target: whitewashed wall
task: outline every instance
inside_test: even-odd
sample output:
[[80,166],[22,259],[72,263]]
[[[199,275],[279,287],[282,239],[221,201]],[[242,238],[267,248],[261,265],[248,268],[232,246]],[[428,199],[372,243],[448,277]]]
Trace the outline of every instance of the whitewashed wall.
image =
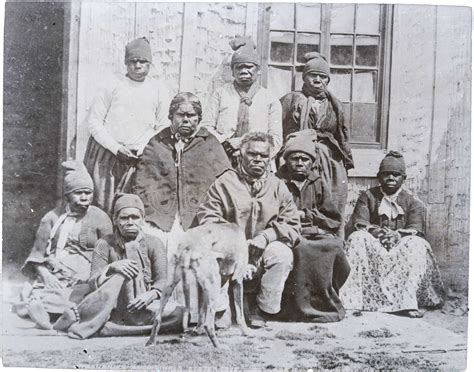
[[179,91],[187,90],[196,93],[204,103],[210,91],[223,82],[230,79],[230,72],[227,64],[232,51],[228,43],[236,35],[252,35],[256,41],[258,4],[232,3],[158,3],[144,2],[140,3],[124,2],[83,2],[76,8],[76,16],[80,18],[77,41],[70,46],[77,54],[77,60],[71,60],[70,71],[77,80],[77,88],[71,97],[69,105],[76,108],[69,112],[68,123],[68,156],[82,158],[86,147],[89,135],[86,122],[87,112],[98,89],[107,83],[109,76],[124,74],[126,70],[123,62],[124,56],[124,48],[127,42],[137,37],[146,36],[150,41],[153,53],[153,65],[149,78],[157,80],[170,98]]
[[[428,236],[439,259],[447,282],[452,288],[463,289],[467,288],[467,279],[469,223],[471,62],[471,14],[469,8],[408,5],[395,5],[394,10],[389,108],[388,149],[401,151],[406,156],[408,177],[406,186],[427,204],[427,226]],[[204,103],[211,90],[231,77],[227,65],[232,52],[227,42],[237,34],[251,35],[256,42],[265,37],[262,33],[259,5],[255,3],[142,3],[84,2],[72,7],[70,45],[69,79],[67,133],[68,156],[82,159],[88,136],[84,122],[91,100],[108,73],[124,74],[123,56],[125,44],[136,37],[146,36],[150,39],[153,51],[154,65],[151,78],[158,79],[171,96],[181,89],[196,92]],[[356,170],[351,173],[348,211],[352,209],[359,191],[376,183],[374,176],[384,151],[354,150]]]

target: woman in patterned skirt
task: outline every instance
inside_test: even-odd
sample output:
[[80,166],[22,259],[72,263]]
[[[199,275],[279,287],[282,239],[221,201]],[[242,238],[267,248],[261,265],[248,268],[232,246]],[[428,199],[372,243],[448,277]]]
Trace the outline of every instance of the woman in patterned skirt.
[[424,238],[424,216],[425,212],[423,203],[402,189],[402,185],[406,177],[406,168],[402,155],[396,152],[390,152],[381,162],[378,175],[380,186],[372,188],[360,195],[353,214],[347,227],[349,236],[346,246],[346,254],[352,270],[347,281],[341,291],[340,295],[346,309],[386,312],[415,317],[424,316],[419,307],[430,308],[443,306],[445,292],[437,264],[429,243]]

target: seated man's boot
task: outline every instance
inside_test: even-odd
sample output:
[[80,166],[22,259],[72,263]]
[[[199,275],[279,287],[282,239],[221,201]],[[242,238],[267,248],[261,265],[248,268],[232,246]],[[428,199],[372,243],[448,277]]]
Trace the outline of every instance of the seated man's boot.
[[246,293],[244,297],[244,312],[245,316],[248,321],[247,322],[250,328],[257,329],[266,327],[266,321],[263,312],[259,308],[256,301],[256,293]]
[[250,318],[249,327],[254,329],[265,328],[267,324],[266,323],[264,312],[260,310],[258,306],[256,306]]

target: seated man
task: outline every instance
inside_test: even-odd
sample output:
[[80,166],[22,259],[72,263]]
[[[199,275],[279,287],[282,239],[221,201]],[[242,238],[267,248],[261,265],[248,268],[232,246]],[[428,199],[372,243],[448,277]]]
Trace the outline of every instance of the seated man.
[[74,301],[80,301],[82,296],[87,292],[88,286],[80,283],[87,283],[90,272],[93,248],[97,240],[112,232],[112,224],[106,213],[91,204],[93,197],[93,182],[85,167],[82,163],[74,161],[68,161],[61,164],[65,170],[64,184],[65,206],[48,212],[41,220],[32,250],[22,269],[23,273],[36,280],[32,286],[27,282],[21,293],[21,302],[15,305],[14,310],[21,316],[29,316],[40,329],[51,329],[50,317],[59,316],[67,308],[73,305]]
[[[250,248],[259,257],[259,271],[263,271],[259,284],[259,288],[256,300],[256,306],[250,320],[250,326],[256,328],[265,326],[265,314],[275,314],[280,311],[282,294],[287,277],[292,268],[293,260],[292,248],[298,243],[301,226],[297,209],[292,197],[284,183],[271,173],[268,168],[274,139],[269,135],[261,132],[255,132],[244,135],[241,145],[241,163],[237,169],[228,169],[213,183],[208,192],[206,201],[202,204],[197,213],[197,217],[200,224],[225,222],[236,223],[244,229],[247,239],[251,239]],[[224,310],[229,300],[225,300],[222,308],[216,310]]]
[[283,156],[285,163],[279,170],[277,175],[285,181],[299,210],[302,226],[302,237],[300,242],[293,250],[295,260],[294,268],[286,285],[286,293],[284,302],[285,314],[291,321],[332,322],[343,320],[345,312],[338,294],[340,288],[346,281],[350,268],[343,250],[343,241],[335,237],[341,222],[341,214],[332,200],[330,188],[313,165],[317,157],[313,141],[307,137],[295,137],[288,140],[283,149]]
[[423,316],[418,307],[437,307],[443,305],[444,290],[438,267],[429,243],[424,238],[424,218],[425,212],[423,203],[401,188],[406,177],[405,161],[400,153],[390,151],[381,162],[378,174],[380,185],[362,193],[358,200],[348,226],[349,238],[346,245],[346,253],[352,270],[345,286],[341,291],[341,298],[346,309],[387,312],[414,317]]
[[[166,251],[162,243],[158,238],[145,234],[141,230],[144,220],[144,207],[139,197],[131,194],[118,194],[113,209],[113,220],[115,232],[99,240],[95,247],[89,284],[93,291],[78,305],[66,310],[54,325],[54,329],[68,332],[68,336],[74,338],[86,338],[94,335],[103,336],[116,336],[145,334],[151,331],[157,304],[152,302],[159,299],[167,281],[167,266]],[[162,331],[181,330],[184,309],[175,307],[172,313],[168,311],[172,305],[170,301],[170,306],[165,309]]]

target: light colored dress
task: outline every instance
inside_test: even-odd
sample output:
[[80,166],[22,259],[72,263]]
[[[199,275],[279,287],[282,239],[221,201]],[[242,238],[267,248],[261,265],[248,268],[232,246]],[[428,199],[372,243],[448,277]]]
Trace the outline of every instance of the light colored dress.
[[[393,230],[411,231],[412,235],[403,236],[399,241],[389,247],[364,229],[352,232],[347,240],[345,249],[347,258],[351,267],[350,275],[340,292],[340,296],[345,308],[369,311],[392,312],[407,310],[416,310],[420,307],[430,308],[442,306],[445,292],[436,260],[429,243],[423,238],[424,210],[422,203],[402,189],[397,195],[389,200],[380,187],[375,187],[361,194],[357,202],[355,209],[348,226],[350,230],[357,224],[364,224],[368,226],[379,226]],[[385,215],[380,215],[381,211],[386,210],[387,201],[391,203],[394,208],[396,216],[389,218]]]

